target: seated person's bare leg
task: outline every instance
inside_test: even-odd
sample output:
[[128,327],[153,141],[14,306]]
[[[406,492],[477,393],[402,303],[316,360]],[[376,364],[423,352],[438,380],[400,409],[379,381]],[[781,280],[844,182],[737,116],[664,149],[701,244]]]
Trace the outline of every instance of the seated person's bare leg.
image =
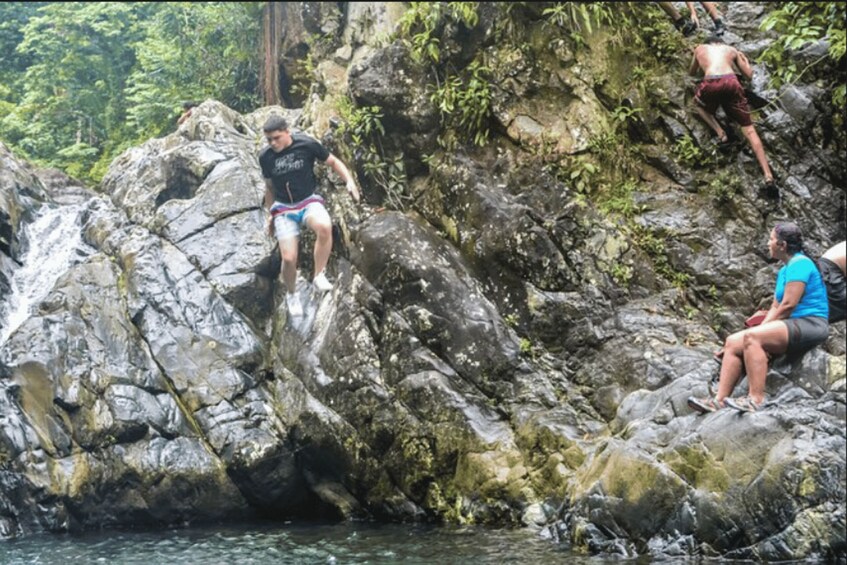
[[734,333],[727,338],[723,349],[724,352],[722,361],[717,396],[718,404],[722,404],[724,398],[731,395],[742,375],[744,371],[743,349],[743,335],[747,330]]
[[756,404],[761,404],[764,399],[766,378],[768,370],[769,357],[783,354],[787,349],[789,337],[787,325],[783,322],[778,320],[751,329],[744,332],[743,341],[743,352],[744,364],[747,370],[748,386],[749,390],[748,395]]

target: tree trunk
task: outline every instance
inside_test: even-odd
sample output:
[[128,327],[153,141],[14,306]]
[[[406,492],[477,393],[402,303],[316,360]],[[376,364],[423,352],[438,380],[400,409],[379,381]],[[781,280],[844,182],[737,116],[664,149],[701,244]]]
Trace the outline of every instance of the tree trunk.
[[263,61],[260,80],[264,105],[280,105],[282,101],[280,90],[280,77],[279,73],[280,53],[283,29],[284,11],[285,4],[281,2],[266,2],[263,9],[263,29],[262,52]]

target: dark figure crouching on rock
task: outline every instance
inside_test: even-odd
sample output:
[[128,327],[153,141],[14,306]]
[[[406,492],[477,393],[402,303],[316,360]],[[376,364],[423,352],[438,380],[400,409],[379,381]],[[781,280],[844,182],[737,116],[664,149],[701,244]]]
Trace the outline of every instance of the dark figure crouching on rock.
[[187,101],[182,103],[183,112],[177,121],[177,124],[180,125],[186,121],[192,114],[193,109],[199,105],[199,102]]
[[[766,377],[770,358],[787,353],[802,354],[827,340],[829,309],[827,290],[815,262],[803,252],[802,235],[798,225],[791,223],[778,224],[771,232],[768,247],[770,256],[785,264],[778,272],[774,300],[761,325],[731,334],[725,341],[717,394],[714,398],[688,398],[688,404],[692,409],[705,413],[727,406],[744,411],[756,411],[764,402]],[[729,397],[746,369],[749,388],[748,397],[733,399]]]

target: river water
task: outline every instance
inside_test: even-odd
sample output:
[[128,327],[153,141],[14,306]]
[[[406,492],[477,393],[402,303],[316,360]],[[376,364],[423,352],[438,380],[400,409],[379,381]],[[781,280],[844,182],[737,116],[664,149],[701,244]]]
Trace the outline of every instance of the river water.
[[263,565],[268,564],[411,564],[416,565],[449,564],[475,565],[512,563],[597,565],[619,561],[575,555],[534,531],[440,526],[356,523],[332,524],[255,523],[239,526],[212,526],[152,531],[104,531],[73,535],[35,535],[16,540],[0,541],[0,565],[63,564],[154,565],[189,564]]

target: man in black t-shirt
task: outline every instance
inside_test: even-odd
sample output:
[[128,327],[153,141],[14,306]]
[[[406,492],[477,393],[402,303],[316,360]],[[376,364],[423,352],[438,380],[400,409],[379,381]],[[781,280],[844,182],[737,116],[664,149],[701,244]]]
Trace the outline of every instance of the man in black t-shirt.
[[259,160],[266,186],[264,204],[270,215],[268,222],[268,234],[278,239],[282,263],[282,276],[287,288],[287,303],[290,316],[302,316],[302,307],[295,294],[300,226],[305,223],[316,235],[314,250],[314,272],[313,283],[316,289],[322,292],[332,290],[324,272],[332,248],[332,225],[321,196],[315,193],[317,182],[314,172],[314,164],[317,159],[329,166],[346,182],[346,186],[355,201],[359,202],[359,193],[354,180],[346,166],[315,139],[302,133],[290,133],[286,120],[277,116],[273,116],[266,121],[263,127],[269,146],[260,153]]

